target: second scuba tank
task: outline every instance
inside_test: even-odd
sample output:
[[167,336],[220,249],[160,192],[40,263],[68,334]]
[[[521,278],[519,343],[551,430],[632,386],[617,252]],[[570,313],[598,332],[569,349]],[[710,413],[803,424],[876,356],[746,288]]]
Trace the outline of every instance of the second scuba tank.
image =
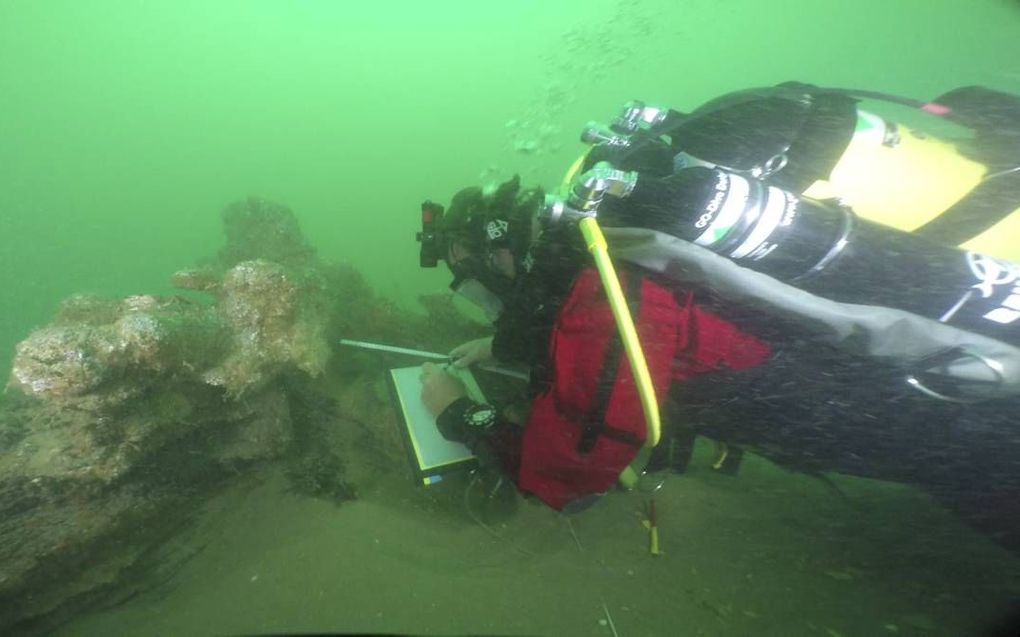
[[921,237],[857,217],[850,209],[832,202],[816,201],[719,168],[691,167],[663,179],[639,178],[630,196],[600,209],[599,218],[605,225],[639,226],[661,231],[702,246],[745,266],[817,295],[841,302],[897,308],[1014,344],[1020,344],[1020,265],[934,243]]

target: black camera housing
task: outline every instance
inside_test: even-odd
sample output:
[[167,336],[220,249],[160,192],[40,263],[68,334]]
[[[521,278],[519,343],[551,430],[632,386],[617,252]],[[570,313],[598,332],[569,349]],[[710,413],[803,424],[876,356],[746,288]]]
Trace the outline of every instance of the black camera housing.
[[421,243],[420,254],[420,267],[432,268],[437,266],[439,261],[444,258],[444,244],[439,227],[445,210],[442,205],[427,200],[421,204],[422,231],[416,234],[416,239]]

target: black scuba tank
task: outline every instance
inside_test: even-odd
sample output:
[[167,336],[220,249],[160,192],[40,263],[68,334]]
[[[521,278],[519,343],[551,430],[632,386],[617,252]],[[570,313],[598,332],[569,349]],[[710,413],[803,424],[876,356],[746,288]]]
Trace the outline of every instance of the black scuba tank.
[[822,297],[839,302],[892,307],[935,319],[1013,344],[1020,344],[1020,265],[947,246],[861,218],[835,202],[811,200],[754,179],[719,169],[693,166],[663,179],[639,178],[631,195],[599,211],[600,220],[607,225],[648,227],[697,244],[740,264]]

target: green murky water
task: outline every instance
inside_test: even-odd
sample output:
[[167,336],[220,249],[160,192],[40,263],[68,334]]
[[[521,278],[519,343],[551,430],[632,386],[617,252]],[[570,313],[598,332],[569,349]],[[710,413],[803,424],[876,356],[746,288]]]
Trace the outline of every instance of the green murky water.
[[[220,207],[253,193],[289,204],[323,258],[353,262],[378,292],[408,307],[419,293],[445,289],[445,273],[418,269],[414,234],[422,198],[444,200],[463,185],[519,173],[529,182],[552,187],[580,149],[576,135],[587,120],[605,118],[632,97],[687,109],[725,91],[792,80],[872,89],[923,98],[969,83],[1020,93],[1020,3],[1005,1],[674,0],[463,2],[171,2],[0,0],[0,360],[6,365],[18,340],[50,319],[61,298],[82,290],[111,296],[170,291],[169,274],[220,246]],[[910,490],[842,478],[843,500],[818,483],[754,462],[736,481],[697,471],[671,484],[661,497],[664,557],[649,558],[639,518],[641,496],[621,494],[573,523],[530,504],[490,533],[465,515],[456,483],[442,495],[424,496],[393,475],[368,484],[357,503],[339,508],[288,494],[275,473],[220,496],[182,544],[203,548],[151,592],[65,626],[63,635],[192,634],[304,631],[585,635],[971,635],[1020,591],[1020,563]]]

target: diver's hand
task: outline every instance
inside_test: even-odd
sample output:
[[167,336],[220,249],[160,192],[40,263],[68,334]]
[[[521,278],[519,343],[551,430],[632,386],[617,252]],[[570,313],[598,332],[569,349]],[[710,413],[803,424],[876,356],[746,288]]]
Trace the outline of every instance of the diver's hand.
[[462,381],[440,367],[432,363],[425,363],[422,367],[421,379],[422,383],[422,400],[426,407],[433,416],[438,416],[452,403],[458,399],[467,395],[466,389]]
[[494,362],[494,358],[492,352],[493,337],[488,337],[467,342],[457,347],[450,352],[450,356],[453,360],[453,366],[458,367],[465,367],[476,364],[482,364]]

